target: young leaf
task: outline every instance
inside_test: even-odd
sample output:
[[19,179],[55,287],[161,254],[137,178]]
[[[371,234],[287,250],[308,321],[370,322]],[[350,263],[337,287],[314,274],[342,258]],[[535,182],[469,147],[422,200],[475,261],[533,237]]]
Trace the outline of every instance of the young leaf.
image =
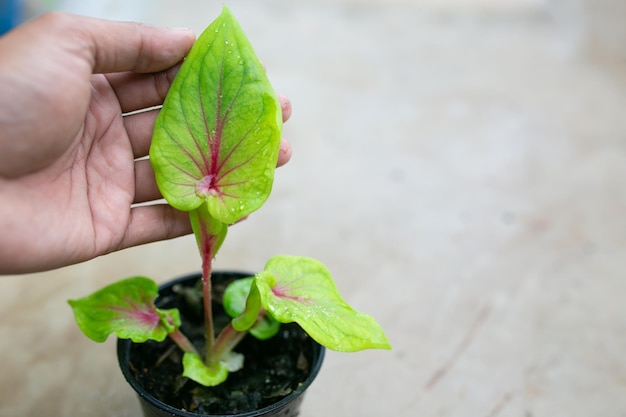
[[144,277],[133,277],[112,284],[88,296],[75,300],[68,301],[73,310],[76,322],[85,335],[96,342],[104,342],[110,333],[114,333],[120,338],[130,338],[133,342],[140,343],[150,340],[163,341],[168,334],[176,330],[180,325],[180,315],[177,309],[163,310],[156,308],[154,301],[158,294],[158,285],[153,281]]
[[260,299],[257,288],[251,295],[251,289],[254,278],[250,277],[237,280],[228,285],[224,293],[223,300],[223,306],[228,315],[234,318],[232,323],[234,328],[239,331],[244,331],[248,330],[253,336],[260,340],[265,340],[274,336],[280,330],[280,324],[269,315],[261,309]]
[[264,271],[256,275],[254,283],[260,292],[263,308],[269,311],[276,320],[283,323],[296,322],[315,340],[329,349],[348,352],[373,348],[390,349],[389,343],[379,324],[370,316],[352,309],[340,296],[330,274],[324,265],[312,258],[285,256],[278,256],[271,259],[267,264]]
[[206,365],[202,360],[199,355],[187,352],[183,356],[183,376],[189,378],[202,385],[209,387],[219,385],[227,379],[229,371],[228,366],[220,362],[212,365]]
[[214,258],[226,237],[228,229],[227,225],[214,218],[208,211],[207,204],[203,203],[197,208],[189,213],[192,227],[196,240],[197,245],[203,260],[210,261]]
[[255,324],[249,331],[251,335],[260,340],[266,340],[276,335],[280,329],[280,323],[275,320],[270,314],[265,313],[260,316]]
[[253,277],[249,277],[236,280],[230,283],[226,288],[223,295],[223,299],[222,303],[225,311],[231,318],[235,318],[242,314],[245,310],[247,298],[254,278]]
[[[249,280],[242,285],[249,284],[248,293],[243,300],[245,302],[243,310],[238,302],[237,305],[233,304],[232,300],[227,300],[231,304],[229,308],[232,312],[239,311],[239,315],[231,321],[234,329],[240,332],[250,329],[256,322],[259,317],[261,310],[261,303],[258,291],[256,287],[252,287],[252,279]],[[241,298],[237,297],[239,302],[241,302]],[[242,287],[238,289],[241,291]]]
[[206,201],[210,215],[227,224],[231,224],[259,208],[266,200],[271,190],[280,142],[282,123],[281,107],[262,66],[245,35],[228,8],[224,7],[220,16],[203,32],[190,51],[173,82],[155,124],[150,156],[161,193],[172,206],[183,211],[191,211]]

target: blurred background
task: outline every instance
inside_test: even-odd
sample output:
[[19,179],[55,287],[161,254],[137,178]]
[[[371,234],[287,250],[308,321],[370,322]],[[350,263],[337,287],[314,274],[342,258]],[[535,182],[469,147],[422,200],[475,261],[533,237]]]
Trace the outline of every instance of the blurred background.
[[[347,301],[381,321],[395,349],[352,354],[328,353],[323,369],[306,397],[301,416],[485,416],[626,416],[626,279],[626,2],[619,0],[318,0],[313,2],[278,0],[229,0],[229,4],[266,66],[275,88],[291,98],[295,112],[283,131],[295,150],[292,161],[278,171],[272,197],[262,209],[232,230],[216,261],[216,269],[260,270],[268,258],[279,253],[314,256],[328,265]],[[136,248],[47,273],[0,278],[0,416],[138,416],[139,404],[117,369],[113,339],[100,346],[89,341],[78,331],[65,300],[85,295],[119,278],[140,274],[162,281],[200,269],[194,239],[186,237]],[[1,1],[3,29],[53,8],[103,18],[194,28],[198,33],[218,15],[223,2],[191,0]]]

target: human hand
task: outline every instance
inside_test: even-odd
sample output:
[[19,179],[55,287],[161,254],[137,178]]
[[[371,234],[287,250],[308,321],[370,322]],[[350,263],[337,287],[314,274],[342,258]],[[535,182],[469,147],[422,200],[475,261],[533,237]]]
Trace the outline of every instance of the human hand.
[[[134,205],[161,199],[149,161],[141,158],[148,154],[153,126],[158,110],[122,115],[161,104],[180,63],[194,42],[195,36],[191,30],[159,28],[135,23],[112,22],[54,12],[47,14],[17,28],[0,39],[0,245],[0,273],[25,273],[55,268],[87,260],[103,254],[145,243],[181,236],[191,231],[187,213],[179,212],[166,204]],[[291,154],[289,143],[282,141],[278,166],[287,162]],[[289,118],[292,107],[286,98],[281,97],[284,121]]]

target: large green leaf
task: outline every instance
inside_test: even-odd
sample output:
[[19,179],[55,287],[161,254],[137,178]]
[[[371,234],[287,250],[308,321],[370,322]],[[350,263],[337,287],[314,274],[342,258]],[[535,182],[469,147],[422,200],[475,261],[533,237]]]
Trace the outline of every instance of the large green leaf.
[[174,331],[179,327],[181,322],[179,313],[177,309],[163,310],[156,308],[154,301],[158,294],[158,285],[150,279],[143,277],[132,277],[115,283],[103,288],[96,292],[80,299],[68,301],[73,310],[77,324],[86,336],[97,342],[104,342],[110,334],[114,333],[120,338],[130,338],[133,342],[140,343],[150,340],[163,341],[168,334]]
[[310,258],[289,256],[278,256],[271,259],[267,264],[264,271],[256,275],[254,283],[259,291],[263,308],[270,312],[276,320],[283,323],[296,322],[316,341],[330,349],[347,352],[373,348],[390,349],[390,345],[381,327],[371,316],[355,310],[342,299],[327,268],[318,261]]
[[192,48],[174,80],[155,124],[150,156],[154,168],[158,186],[166,200],[177,209],[191,211],[206,202],[211,215],[223,223],[231,224],[256,210],[265,202],[271,190],[279,148],[282,125],[281,106],[261,64],[242,30],[228,8],[224,7],[222,13],[201,35]]

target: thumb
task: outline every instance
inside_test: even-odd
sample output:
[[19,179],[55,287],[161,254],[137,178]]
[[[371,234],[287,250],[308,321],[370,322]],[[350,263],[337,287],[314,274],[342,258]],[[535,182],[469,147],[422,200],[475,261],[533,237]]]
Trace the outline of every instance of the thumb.
[[128,22],[117,22],[62,13],[53,12],[49,18],[51,24],[59,28],[76,41],[80,40],[81,49],[75,52],[83,55],[83,59],[90,63],[93,73],[103,73],[127,71],[144,72],[155,72],[164,70],[174,65],[183,59],[195,41],[195,35],[191,29],[163,28],[140,23]]

